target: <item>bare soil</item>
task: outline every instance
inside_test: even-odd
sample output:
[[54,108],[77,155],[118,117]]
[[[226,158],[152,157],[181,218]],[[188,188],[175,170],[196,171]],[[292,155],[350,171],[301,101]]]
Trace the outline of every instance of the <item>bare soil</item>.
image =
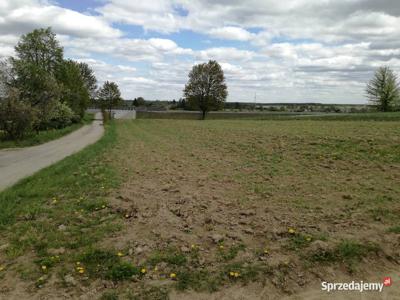
[[[400,234],[395,228],[400,225],[400,150],[399,146],[400,128],[398,122],[329,121],[208,121],[137,120],[118,123],[118,144],[110,150],[109,163],[123,174],[124,182],[120,188],[111,192],[108,197],[110,211],[119,217],[123,225],[121,230],[98,243],[96,247],[121,251],[125,260],[147,268],[144,278],[115,283],[107,280],[95,280],[79,281],[76,286],[60,289],[57,277],[41,289],[27,294],[27,284],[15,285],[13,278],[5,277],[0,285],[0,292],[12,286],[14,291],[7,290],[8,299],[22,299],[28,294],[34,299],[97,298],[110,290],[123,299],[213,299],[400,299],[400,290],[398,269],[400,261]],[[382,282],[385,276],[392,276],[393,286],[385,288],[383,293],[336,292],[331,294],[321,291],[321,281],[337,282],[360,281]],[[186,258],[185,263],[181,264],[160,259],[154,263],[154,256],[172,253]],[[179,284],[191,282],[180,291]],[[206,271],[206,276],[189,277]],[[178,274],[176,279],[169,278],[171,273]]]

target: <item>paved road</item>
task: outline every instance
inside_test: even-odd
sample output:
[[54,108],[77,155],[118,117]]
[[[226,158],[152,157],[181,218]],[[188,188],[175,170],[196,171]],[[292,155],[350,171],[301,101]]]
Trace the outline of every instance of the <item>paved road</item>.
[[[113,113],[115,118],[118,119],[136,119],[136,111],[134,110],[123,110],[113,109],[112,112]],[[88,109],[87,112],[95,113],[99,113],[101,111],[98,109]]]
[[81,150],[85,147],[97,141],[103,135],[104,129],[102,123],[96,116],[96,120],[92,124],[83,126],[83,127],[61,138],[41,145],[24,148],[0,150],[0,191],[5,188],[14,184],[23,178],[32,175],[41,169],[46,167],[72,154]]

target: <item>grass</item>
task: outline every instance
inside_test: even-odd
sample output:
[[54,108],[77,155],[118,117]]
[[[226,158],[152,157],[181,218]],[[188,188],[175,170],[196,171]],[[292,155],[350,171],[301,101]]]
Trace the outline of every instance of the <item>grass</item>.
[[150,256],[148,263],[153,266],[154,266],[162,262],[164,262],[170,265],[174,265],[179,266],[185,265],[187,263],[187,259],[186,256],[179,252],[175,250],[171,249],[163,249],[163,251],[158,251]]
[[225,249],[225,247],[221,249],[220,247],[219,251],[219,255],[220,255],[222,260],[227,261],[233,260],[238,255],[240,251],[244,251],[246,247],[244,244],[241,244],[237,245],[233,245],[227,249]]
[[400,226],[392,226],[394,227],[390,227],[388,230],[388,232],[393,233],[400,234]]
[[41,144],[57,139],[70,133],[78,129],[87,124],[90,124],[93,120],[95,114],[87,113],[83,119],[80,123],[76,123],[61,129],[54,129],[42,131],[38,133],[33,133],[27,136],[20,140],[8,140],[2,139],[0,134],[0,149],[9,148],[23,147],[27,147]]
[[100,300],[118,300],[119,298],[118,294],[116,293],[118,292],[112,291],[108,291],[104,293],[100,298]]
[[[111,213],[106,205],[105,197],[110,189],[118,186],[120,180],[117,172],[107,164],[105,154],[105,150],[116,142],[115,124],[111,124],[99,142],[86,148],[79,153],[71,156],[54,165],[39,172],[35,175],[23,180],[16,185],[0,193],[0,229],[1,235],[0,244],[6,244],[5,256],[0,258],[8,261],[8,268],[13,269],[28,279],[40,278],[38,285],[46,284],[41,276],[75,264],[74,253],[78,253],[91,246],[113,232],[120,229],[117,217]],[[23,267],[17,262],[19,258],[28,255],[32,257]],[[115,270],[109,274],[111,278],[125,276],[123,271]]]
[[87,274],[93,278],[104,278],[110,279],[116,281],[122,280],[130,277],[136,274],[137,275],[139,274],[139,270],[131,265],[121,261],[120,257],[118,257],[115,251],[96,249],[98,248],[90,248],[77,257],[76,261],[80,263],[80,265],[84,266],[87,271]]
[[315,240],[311,235],[305,234],[299,233],[301,234],[296,233],[291,235],[289,240],[288,249],[293,250],[298,250],[304,248],[308,246]]
[[311,256],[311,260],[317,262],[330,262],[328,263],[337,262],[344,262],[348,264],[356,262],[360,260],[364,257],[371,253],[375,253],[379,251],[379,247],[377,245],[370,243],[360,243],[355,241],[349,240],[343,240],[332,250],[319,251],[315,253]]
[[[7,189],[0,194],[0,227],[9,226],[13,224],[18,220],[23,220],[27,222],[37,220],[41,214],[45,214],[48,219],[56,220],[60,223],[69,223],[68,219],[63,215],[66,211],[72,214],[78,211],[82,211],[84,215],[93,212],[102,202],[107,190],[118,185],[119,180],[117,174],[112,168],[103,161],[98,159],[102,152],[115,141],[115,129],[112,125],[101,140],[94,145],[90,146],[78,154],[68,157],[55,165],[41,171],[34,176],[26,178],[13,187]],[[38,225],[32,222],[33,226]]]

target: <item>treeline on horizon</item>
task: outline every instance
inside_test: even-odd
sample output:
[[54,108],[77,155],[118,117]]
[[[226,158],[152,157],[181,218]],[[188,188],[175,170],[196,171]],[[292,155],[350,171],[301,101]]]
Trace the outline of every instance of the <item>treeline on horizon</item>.
[[[329,104],[309,102],[310,103],[272,103],[236,102],[225,102],[223,105],[223,110],[234,111],[283,112],[318,112],[337,113],[350,112],[357,113],[376,111],[376,107],[374,105],[366,104]],[[182,98],[178,100],[145,100],[143,97],[139,97],[132,100],[125,100],[119,104],[119,108],[124,109],[131,109],[133,108],[139,111],[143,110],[154,111],[164,111],[168,110],[181,111],[195,111],[197,110],[186,104],[186,101]],[[91,107],[96,107],[94,102]]]

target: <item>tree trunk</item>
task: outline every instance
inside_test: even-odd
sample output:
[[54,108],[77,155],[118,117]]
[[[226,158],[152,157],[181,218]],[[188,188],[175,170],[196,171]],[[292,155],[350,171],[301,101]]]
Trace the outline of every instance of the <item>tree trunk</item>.
[[206,110],[203,110],[202,113],[202,120],[205,120],[206,116]]

